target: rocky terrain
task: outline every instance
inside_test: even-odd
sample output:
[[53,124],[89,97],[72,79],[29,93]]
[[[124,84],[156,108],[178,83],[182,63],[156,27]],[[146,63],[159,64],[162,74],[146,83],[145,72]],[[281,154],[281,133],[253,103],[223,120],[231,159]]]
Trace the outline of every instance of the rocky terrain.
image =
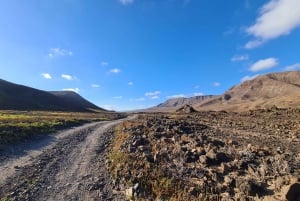
[[300,200],[299,180],[300,170],[300,109],[280,109],[273,107],[269,109],[255,110],[242,113],[224,112],[195,112],[187,114],[186,112],[170,114],[142,114],[135,120],[123,122],[115,131],[115,137],[109,159],[110,172],[119,190],[126,192],[127,199],[136,200],[276,200]]

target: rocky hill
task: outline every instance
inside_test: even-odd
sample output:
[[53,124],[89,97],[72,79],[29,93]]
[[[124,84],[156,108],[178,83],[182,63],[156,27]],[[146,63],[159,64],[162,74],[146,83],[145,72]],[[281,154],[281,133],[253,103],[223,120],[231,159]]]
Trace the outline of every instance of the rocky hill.
[[151,112],[174,112],[185,105],[189,105],[198,111],[219,111],[223,110],[230,111],[246,111],[254,109],[259,109],[270,108],[274,106],[279,108],[300,107],[300,71],[293,71],[289,72],[273,73],[259,76],[251,80],[246,81],[233,87],[225,92],[224,94],[220,95],[197,96],[189,98],[178,98],[170,99],[154,107],[150,108],[144,111]]
[[181,97],[179,98],[175,98],[169,99],[163,103],[160,104],[154,107],[147,109],[147,111],[157,111],[161,112],[168,111],[175,111],[182,107],[186,105],[193,105],[197,103],[200,103],[204,101],[209,100],[215,97],[217,97],[213,95],[205,95],[201,96],[196,96],[188,98]]
[[238,85],[233,87],[220,96],[203,102],[194,104],[195,109],[200,110],[222,110],[241,111],[253,109],[269,108],[275,106],[281,108],[296,107],[300,107],[300,71],[296,71],[294,72],[272,73],[256,77],[255,79],[246,81]]
[[83,98],[79,95],[74,92],[65,91],[61,92],[50,92],[44,91],[21,85],[16,84],[0,79],[0,109],[3,110],[49,110],[68,111],[81,112],[94,110],[101,111],[105,111],[105,110],[91,103]]

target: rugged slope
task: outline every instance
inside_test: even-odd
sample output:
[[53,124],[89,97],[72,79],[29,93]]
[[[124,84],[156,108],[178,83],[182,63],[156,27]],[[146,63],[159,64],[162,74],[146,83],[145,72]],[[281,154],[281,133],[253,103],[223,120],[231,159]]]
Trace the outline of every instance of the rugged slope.
[[77,94],[73,92],[48,92],[44,91],[21,85],[16,84],[0,79],[0,109],[5,110],[48,110],[71,111],[89,111],[90,109],[97,110],[104,110],[92,104]]
[[193,105],[197,110],[221,110],[242,111],[251,109],[268,108],[274,106],[274,105],[281,108],[296,107],[300,107],[300,71],[293,72],[273,73],[256,77],[255,79],[246,81],[228,90],[223,95],[204,102]]
[[223,94],[218,96],[214,95],[202,96],[198,96],[187,98],[178,98],[170,99],[154,107],[148,109],[143,111],[150,112],[174,112],[185,105],[190,105],[196,110],[209,110],[218,111],[222,110],[231,111],[245,111],[255,109],[269,108],[273,106],[281,108],[296,107],[300,107],[300,71],[293,71],[289,72],[273,73],[259,76],[254,79],[246,81],[229,89]]
[[188,98],[184,98],[182,97],[169,99],[163,103],[160,104],[154,107],[147,109],[147,111],[157,111],[161,112],[168,111],[175,111],[180,108],[186,105],[192,105],[203,102],[203,101],[212,99],[213,98],[217,96],[211,95],[205,95],[203,96],[196,96]]

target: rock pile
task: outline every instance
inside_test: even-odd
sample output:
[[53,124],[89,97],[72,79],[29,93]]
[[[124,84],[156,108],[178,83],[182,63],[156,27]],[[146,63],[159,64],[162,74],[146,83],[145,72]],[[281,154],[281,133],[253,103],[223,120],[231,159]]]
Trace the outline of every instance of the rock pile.
[[300,196],[294,193],[290,185],[294,184],[299,189],[296,184],[300,171],[299,139],[300,135],[300,115],[299,111],[274,109],[270,111],[254,111],[242,114],[222,112],[212,112],[183,115],[176,114],[168,115],[162,115],[156,114],[140,116],[137,120],[124,123],[122,132],[129,136],[119,150],[127,157],[113,171],[116,184],[120,189],[126,191],[129,199],[146,199],[150,200],[163,199],[196,200],[200,198],[211,200],[254,200],[275,199],[284,200],[288,198],[288,189],[292,197]]

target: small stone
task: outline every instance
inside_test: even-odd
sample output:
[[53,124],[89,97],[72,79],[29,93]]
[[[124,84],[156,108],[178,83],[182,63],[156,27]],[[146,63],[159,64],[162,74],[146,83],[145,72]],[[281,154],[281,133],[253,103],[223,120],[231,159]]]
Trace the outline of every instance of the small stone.
[[226,186],[231,184],[233,180],[232,179],[230,176],[226,175],[224,178],[224,183]]
[[209,158],[214,160],[215,158],[216,160],[216,154],[214,150],[212,149],[206,153],[206,156]]
[[126,189],[125,192],[126,197],[130,200],[133,200],[134,196],[133,198],[134,190],[131,186],[130,188]]
[[201,155],[199,158],[200,163],[205,164],[207,163],[207,156],[205,155]]

